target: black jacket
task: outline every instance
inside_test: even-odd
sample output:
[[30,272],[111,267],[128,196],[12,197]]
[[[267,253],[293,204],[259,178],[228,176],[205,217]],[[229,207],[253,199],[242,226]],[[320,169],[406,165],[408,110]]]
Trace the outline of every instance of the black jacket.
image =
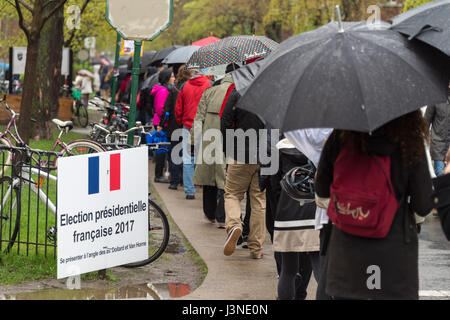
[[434,189],[432,200],[433,204],[437,208],[441,222],[443,230],[448,240],[450,241],[450,174],[447,174],[433,179]]
[[447,152],[450,146],[450,102],[447,102],[427,107],[425,117],[428,121],[431,126],[431,158],[436,161],[444,161]]
[[[226,104],[221,119],[221,130],[223,138],[223,146],[225,155],[238,161],[250,164],[257,164],[258,162],[257,156],[258,150],[259,130],[264,129],[264,124],[256,115],[241,109],[235,107],[240,98],[240,94],[234,89],[232,90]],[[256,145],[252,145],[249,138],[245,137],[245,143],[239,143],[239,140],[235,134],[234,139],[234,148],[227,148],[227,144],[231,145],[231,141],[227,141],[227,130],[236,130],[241,129],[245,132],[250,133],[249,129],[254,129],[256,134]],[[229,137],[233,136],[233,131],[228,131]]]
[[176,122],[175,113],[175,108],[178,95],[184,86],[186,82],[178,85],[170,88],[168,97],[165,102],[164,108],[163,115],[161,119],[161,123],[164,124],[164,128],[170,141],[173,132],[178,129],[182,127]]
[[[386,237],[382,239],[373,239],[353,236],[344,232],[333,226],[328,246],[328,265],[326,291],[328,295],[353,299],[418,299],[419,282],[418,263],[418,236],[414,212],[421,216],[429,214],[432,209],[431,197],[432,191],[432,184],[424,149],[422,160],[414,166],[407,168],[403,165],[400,148],[396,145],[389,142],[381,135],[374,134],[369,141],[369,152],[383,156],[391,156],[391,181],[400,206],[395,216],[391,227]],[[339,131],[335,130],[329,138],[323,150],[317,173],[315,188],[316,194],[322,198],[330,198],[330,186],[333,180],[333,167],[342,147],[339,135]],[[369,289],[367,283],[371,274],[370,266],[377,266],[381,272],[381,289]]]

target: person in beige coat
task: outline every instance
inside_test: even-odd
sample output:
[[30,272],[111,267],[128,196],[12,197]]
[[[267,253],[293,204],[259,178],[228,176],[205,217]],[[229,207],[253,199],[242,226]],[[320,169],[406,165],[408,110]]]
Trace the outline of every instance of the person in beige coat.
[[224,192],[226,168],[225,156],[223,152],[222,140],[220,131],[221,125],[220,117],[223,104],[229,89],[233,84],[232,78],[229,75],[221,80],[212,87],[206,89],[199,103],[191,132],[191,138],[195,141],[197,153],[196,160],[197,158],[193,181],[194,184],[203,186],[203,209],[206,219],[213,223],[217,222],[219,228],[224,228],[225,223]]

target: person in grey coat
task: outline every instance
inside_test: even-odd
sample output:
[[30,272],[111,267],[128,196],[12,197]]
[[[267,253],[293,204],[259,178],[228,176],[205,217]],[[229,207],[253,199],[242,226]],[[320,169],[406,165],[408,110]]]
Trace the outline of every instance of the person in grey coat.
[[431,157],[434,163],[434,167],[436,176],[440,176],[443,172],[445,167],[444,161],[447,151],[450,146],[450,83],[449,86],[449,98],[446,102],[427,107],[425,117],[431,126]]

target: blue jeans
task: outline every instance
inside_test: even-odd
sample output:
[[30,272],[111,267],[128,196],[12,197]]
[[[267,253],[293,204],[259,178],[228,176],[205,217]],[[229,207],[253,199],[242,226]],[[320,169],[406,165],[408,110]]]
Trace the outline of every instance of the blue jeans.
[[434,161],[434,168],[436,176],[440,176],[444,172],[445,166],[445,165],[444,161]]
[[193,183],[193,179],[195,167],[195,161],[194,156],[191,155],[190,144],[188,144],[189,134],[189,130],[183,125],[183,180],[184,190],[186,195],[195,195],[196,191],[195,187]]

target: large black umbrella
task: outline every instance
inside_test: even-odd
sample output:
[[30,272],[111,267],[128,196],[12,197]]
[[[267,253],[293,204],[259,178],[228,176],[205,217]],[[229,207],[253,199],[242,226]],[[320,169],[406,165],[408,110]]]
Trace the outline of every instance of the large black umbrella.
[[442,51],[450,56],[450,0],[437,0],[425,4],[407,11],[397,16],[392,19],[393,24],[392,29],[408,36],[410,40],[414,38],[418,39]]
[[[237,92],[243,95],[248,87],[254,79],[261,68],[265,61],[264,58],[260,60],[246,65],[242,67],[237,70],[230,73],[233,79]],[[382,29],[386,29],[390,28],[390,24],[384,21],[378,21],[375,23],[369,23],[369,24],[365,21],[360,21],[358,22],[342,22],[342,25],[345,30],[351,29],[352,30],[359,30]],[[324,26],[324,28],[329,27],[333,29],[333,25]]]
[[422,47],[408,41],[398,33],[391,30],[342,29],[334,22],[321,28],[289,38],[265,59],[256,77],[242,97],[238,106],[258,115],[273,126],[285,132],[303,128],[321,127],[370,132],[398,117],[424,106],[445,101],[447,96],[448,74],[444,73],[440,59],[445,56],[435,55],[435,50],[426,55]]
[[151,65],[155,65],[162,62],[170,53],[178,48],[183,47],[178,45],[174,45],[169,47],[168,47],[161,50],[156,53],[151,62]]

